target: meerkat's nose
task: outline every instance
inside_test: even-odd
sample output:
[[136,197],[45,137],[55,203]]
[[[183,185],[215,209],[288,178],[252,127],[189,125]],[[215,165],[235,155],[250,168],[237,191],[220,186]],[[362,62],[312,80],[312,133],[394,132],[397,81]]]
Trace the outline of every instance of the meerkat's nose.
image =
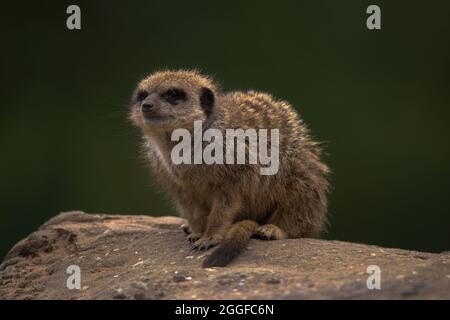
[[143,105],[142,103],[142,112],[146,113],[147,112],[151,112],[153,109],[153,104],[148,103],[144,103]]

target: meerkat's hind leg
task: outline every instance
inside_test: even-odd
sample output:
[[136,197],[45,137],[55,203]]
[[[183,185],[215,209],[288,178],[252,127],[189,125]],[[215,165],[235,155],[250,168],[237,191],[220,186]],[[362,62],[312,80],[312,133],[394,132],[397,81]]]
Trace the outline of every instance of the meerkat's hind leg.
[[255,238],[263,240],[277,240],[286,239],[287,235],[285,231],[284,231],[279,227],[273,224],[266,224],[261,226],[256,229],[253,235],[253,238]]

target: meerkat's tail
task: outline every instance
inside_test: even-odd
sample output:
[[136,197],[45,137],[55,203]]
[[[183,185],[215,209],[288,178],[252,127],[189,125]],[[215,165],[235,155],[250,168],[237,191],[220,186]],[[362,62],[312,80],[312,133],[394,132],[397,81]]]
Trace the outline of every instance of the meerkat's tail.
[[230,229],[227,233],[225,238],[216,250],[204,260],[202,266],[206,268],[211,267],[221,267],[225,266],[235,258],[245,247],[251,238],[255,231],[259,226],[257,222],[249,220],[244,220],[236,223],[232,225]]

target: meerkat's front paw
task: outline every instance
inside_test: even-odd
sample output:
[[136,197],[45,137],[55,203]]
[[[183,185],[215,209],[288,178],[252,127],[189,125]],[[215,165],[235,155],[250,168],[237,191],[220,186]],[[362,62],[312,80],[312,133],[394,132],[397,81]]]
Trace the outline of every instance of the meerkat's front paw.
[[219,236],[209,236],[205,237],[202,237],[195,242],[192,246],[192,250],[198,250],[200,251],[207,250],[217,245],[221,242],[223,237]]
[[190,227],[188,223],[185,223],[181,225],[180,228],[188,235],[192,233],[191,227]]
[[199,240],[201,236],[201,235],[194,233],[190,233],[186,238],[187,242],[188,242],[192,244],[193,244]]

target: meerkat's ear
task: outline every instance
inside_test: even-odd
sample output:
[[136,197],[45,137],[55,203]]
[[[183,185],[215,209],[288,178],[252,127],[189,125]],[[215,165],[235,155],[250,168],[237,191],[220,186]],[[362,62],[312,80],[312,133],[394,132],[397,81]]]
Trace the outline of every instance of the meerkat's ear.
[[200,91],[200,104],[204,111],[207,116],[209,116],[213,108],[215,99],[214,94],[209,88],[203,87]]

